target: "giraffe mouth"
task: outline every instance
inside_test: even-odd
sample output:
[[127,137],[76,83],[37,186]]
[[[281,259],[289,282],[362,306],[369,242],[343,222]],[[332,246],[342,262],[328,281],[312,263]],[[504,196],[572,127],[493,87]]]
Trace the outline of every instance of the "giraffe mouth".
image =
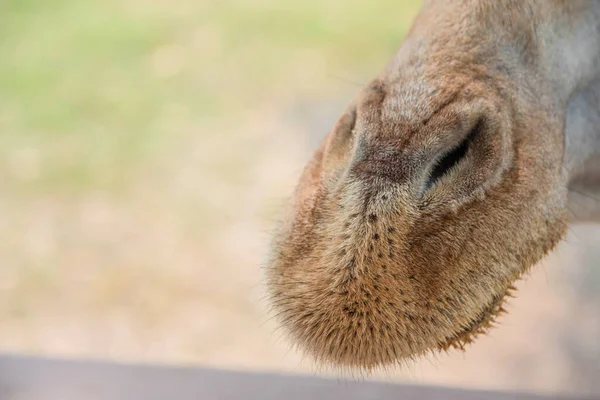
[[482,309],[478,316],[462,327],[462,330],[451,336],[446,337],[445,340],[438,343],[438,349],[445,351],[452,348],[459,349],[464,351],[466,346],[474,342],[479,335],[485,335],[492,327],[498,316],[507,313],[503,306],[507,297],[511,296],[512,291],[516,289],[512,285],[501,295],[496,295],[488,305]]

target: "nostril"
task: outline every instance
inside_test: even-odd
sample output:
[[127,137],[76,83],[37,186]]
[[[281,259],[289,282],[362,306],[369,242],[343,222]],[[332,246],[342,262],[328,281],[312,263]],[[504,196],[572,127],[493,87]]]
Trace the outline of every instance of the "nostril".
[[327,136],[324,152],[324,165],[330,168],[337,166],[348,156],[349,150],[352,146],[355,131],[356,119],[356,109],[351,105],[336,123],[330,135]]
[[464,158],[471,144],[483,126],[483,121],[479,121],[459,145],[445,154],[442,158],[437,161],[425,185],[424,191],[428,190],[433,185]]

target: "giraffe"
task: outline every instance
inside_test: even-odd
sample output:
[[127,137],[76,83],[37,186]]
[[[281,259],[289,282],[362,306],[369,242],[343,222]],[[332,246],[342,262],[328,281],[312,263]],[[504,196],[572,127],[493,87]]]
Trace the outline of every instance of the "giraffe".
[[[290,339],[316,361],[340,367],[367,370],[398,364],[449,348],[462,348],[487,331],[502,312],[505,299],[515,290],[514,283],[563,239],[571,219],[568,211],[578,204],[569,201],[574,195],[600,190],[600,1],[567,0],[426,0],[396,55],[373,80],[358,92],[305,166],[272,241],[266,279],[271,304]],[[596,220],[600,214],[596,203],[581,208],[577,221]]]

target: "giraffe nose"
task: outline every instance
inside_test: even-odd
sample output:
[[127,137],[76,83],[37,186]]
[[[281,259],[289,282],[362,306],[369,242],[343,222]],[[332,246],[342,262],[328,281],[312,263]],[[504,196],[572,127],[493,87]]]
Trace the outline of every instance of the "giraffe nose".
[[[413,198],[420,198],[435,189],[443,187],[444,194],[456,201],[483,186],[489,186],[497,182],[497,178],[508,166],[511,160],[510,139],[504,126],[487,107],[468,107],[457,106],[455,109],[434,119],[427,125],[417,127],[400,124],[395,125],[384,122],[363,130],[357,129],[354,147],[349,162],[349,178],[361,181],[368,185],[401,185],[407,187]],[[357,116],[357,126],[361,126],[360,116]]]

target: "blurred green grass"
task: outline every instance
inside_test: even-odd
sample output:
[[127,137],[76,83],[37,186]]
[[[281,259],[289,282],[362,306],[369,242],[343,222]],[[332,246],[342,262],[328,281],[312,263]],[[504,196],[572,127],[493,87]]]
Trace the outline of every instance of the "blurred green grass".
[[368,4],[360,1],[233,1],[179,1],[115,0],[82,2],[73,0],[6,0],[0,4],[0,36],[0,154],[2,160],[14,160],[16,170],[28,162],[37,163],[32,179],[17,180],[5,168],[0,177],[12,192],[34,193],[62,191],[80,193],[92,188],[118,191],[129,185],[150,162],[168,154],[169,146],[182,138],[184,128],[233,119],[239,113],[260,103],[297,96],[325,94],[320,86],[331,77],[323,74],[299,79],[304,63],[325,62],[327,72],[349,71],[361,78],[381,67],[398,46],[418,6],[418,2],[379,1]]

